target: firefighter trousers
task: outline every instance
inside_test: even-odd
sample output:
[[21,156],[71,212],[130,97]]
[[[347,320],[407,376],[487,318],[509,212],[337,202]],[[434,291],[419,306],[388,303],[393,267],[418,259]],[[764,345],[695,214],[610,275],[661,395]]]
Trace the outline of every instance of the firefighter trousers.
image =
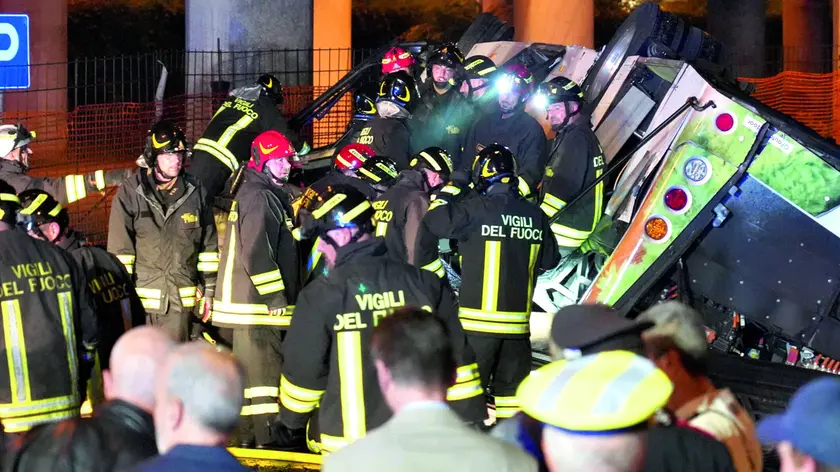
[[485,389],[494,399],[497,419],[510,418],[520,410],[515,395],[519,385],[531,371],[531,344],[529,338],[507,338],[489,335],[477,335],[467,332],[468,341],[475,353],[479,368],[479,373]]
[[192,160],[188,172],[199,180],[206,192],[208,205],[213,205],[215,197],[221,194],[229,177],[233,174],[231,170],[215,157],[203,151],[195,151],[192,156]]
[[233,354],[246,366],[246,388],[244,392],[245,402],[241,413],[240,430],[237,436],[241,445],[253,444],[258,447],[272,442],[271,427],[279,411],[279,387],[282,367],[281,346],[286,331],[275,327],[259,326],[233,329]]
[[181,307],[176,308],[170,307],[163,313],[151,313],[147,312],[147,324],[161,328],[172,336],[179,342],[185,342],[189,340],[190,328],[190,322],[191,312],[184,311]]

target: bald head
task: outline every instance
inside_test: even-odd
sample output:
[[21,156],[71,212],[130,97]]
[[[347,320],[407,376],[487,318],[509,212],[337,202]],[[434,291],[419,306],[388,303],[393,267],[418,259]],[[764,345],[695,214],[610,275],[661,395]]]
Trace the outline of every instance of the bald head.
[[184,418],[196,426],[221,434],[230,434],[238,423],[243,402],[243,393],[245,386],[243,366],[228,352],[221,352],[205,343],[191,343],[179,346],[168,359],[159,377],[158,398],[162,396],[182,404]]
[[131,329],[119,338],[112,351],[110,359],[110,368],[103,373],[106,399],[110,400],[115,399],[124,400],[150,412],[155,408],[155,380],[167,357],[176,346],[176,342],[164,331],[159,328],[148,326],[142,326]]

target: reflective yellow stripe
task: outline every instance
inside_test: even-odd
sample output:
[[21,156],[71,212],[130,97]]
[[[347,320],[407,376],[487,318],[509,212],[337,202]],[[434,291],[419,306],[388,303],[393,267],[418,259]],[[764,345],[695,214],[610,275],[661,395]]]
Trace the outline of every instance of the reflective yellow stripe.
[[267,414],[274,414],[279,413],[279,404],[271,403],[272,404],[267,404],[249,405],[243,406],[240,413],[241,416],[249,416]]
[[448,202],[445,200],[441,199],[437,199],[433,201],[432,201],[427,211],[431,211],[439,207],[447,204]]
[[453,385],[453,386],[448,389],[446,399],[449,401],[456,401],[478,396],[483,394],[483,389],[480,380],[477,379],[472,381]]
[[157,289],[153,289],[137,287],[135,290],[138,295],[142,298],[159,299],[161,296],[161,290]]
[[495,312],[498,298],[500,269],[501,249],[501,241],[485,241],[485,256],[483,277],[482,290],[482,310],[486,312]]
[[197,265],[197,270],[201,272],[217,272],[219,269],[219,262],[199,262]]
[[0,415],[4,418],[11,418],[29,416],[36,414],[45,413],[61,409],[74,408],[79,406],[80,398],[69,395],[67,396],[50,398],[22,403],[18,403],[0,404]]
[[527,307],[526,312],[531,313],[532,299],[535,284],[534,277],[536,273],[536,267],[541,248],[541,244],[531,244],[529,259],[529,277],[527,301]]
[[352,443],[353,440],[341,437],[332,436],[328,435],[322,433],[320,436],[321,440],[320,447],[323,452],[334,452]]
[[362,348],[360,331],[343,331],[337,334],[337,343],[338,365],[340,380],[340,390],[342,418],[344,437],[353,440],[364,437],[366,429],[362,365]]
[[74,174],[65,176],[65,191],[67,198],[67,202],[71,203],[84,198],[87,196],[86,191],[86,184],[83,175],[78,175]]
[[229,150],[219,147],[216,142],[205,138],[200,138],[192,149],[195,151],[203,151],[215,157],[232,171],[237,170],[239,166],[238,162],[233,154]]
[[62,325],[63,332],[66,344],[66,352],[70,375],[70,389],[72,397],[80,397],[79,390],[79,373],[78,371],[79,365],[76,348],[77,349],[75,328],[73,312],[72,296],[72,292],[59,292],[57,296]]
[[61,420],[79,416],[79,407],[73,409],[59,412],[52,412],[34,416],[16,419],[3,419],[2,422],[5,433],[17,433],[27,431],[33,427],[43,423],[53,422],[57,422]]
[[31,401],[31,393],[29,381],[28,363],[19,300],[15,299],[1,302],[7,359],[10,384],[11,398],[13,403],[25,403]]
[[509,397],[507,396],[495,396],[494,401],[496,409],[496,418],[509,418],[515,415],[520,409],[518,399],[514,396]]
[[285,288],[283,280],[281,280],[267,284],[261,285],[255,287],[259,295],[266,295],[284,290]]
[[460,319],[462,326],[465,331],[470,331],[488,333],[517,335],[518,334],[526,334],[530,333],[528,324],[512,324],[496,323],[466,319]]
[[125,265],[134,264],[136,259],[136,255],[118,255],[116,256],[119,261]]
[[380,221],[376,223],[375,237],[382,237],[386,236],[387,231],[388,227],[388,223],[383,221]]
[[289,396],[286,392],[281,390],[280,395],[280,402],[285,409],[298,413],[303,414],[313,412],[318,405],[318,402],[303,402]]
[[255,119],[248,115],[243,115],[237,122],[227,128],[226,130],[217,142],[218,145],[225,149],[238,132],[250,125]]
[[219,253],[217,252],[202,252],[201,254],[200,252],[198,257],[199,261],[208,262],[218,262],[219,260]]
[[556,223],[551,225],[552,232],[557,235],[573,239],[585,240],[591,235],[592,231],[584,231],[575,229],[561,224]]
[[510,418],[516,415],[520,410],[518,407],[497,407],[495,415],[497,419],[505,419]]
[[[225,263],[225,268],[221,284],[222,288],[221,299],[221,303],[230,303],[233,282],[232,274],[235,263],[237,239],[237,236],[236,223],[229,225],[230,230],[230,234],[228,238],[228,246],[227,259]],[[237,211],[237,202],[234,201],[231,208],[231,216]]]
[[435,273],[439,278],[443,278],[446,274],[442,259],[439,258],[423,266],[422,269]]
[[540,208],[549,218],[554,216],[559,210],[545,203],[544,203],[540,205]]
[[461,383],[470,381],[475,379],[479,377],[478,364],[476,363],[463,366],[457,368],[457,372],[456,383]]
[[313,390],[297,386],[293,384],[283,375],[280,384],[280,401],[283,406],[288,409],[300,413],[308,413],[312,411],[317,407],[324,392],[323,390]]
[[181,297],[181,299],[182,307],[187,308],[191,308],[196,306],[196,299],[193,297]]
[[[603,181],[597,184],[595,190],[595,201],[593,221],[591,231],[594,231],[602,215],[603,195],[603,189],[604,185]],[[603,173],[603,170],[596,170],[596,179],[600,177]]]
[[523,197],[526,197],[530,195],[531,191],[530,187],[526,181],[524,180],[522,176],[518,176],[518,189],[520,193]]
[[543,197],[543,203],[548,205],[552,207],[556,210],[562,209],[566,206],[566,202],[550,194],[546,193]]
[[[559,247],[575,249],[581,246],[585,241],[585,239],[574,239],[561,236],[555,233],[555,238]],[[554,230],[554,225],[552,225],[552,230]]]
[[236,314],[221,312],[214,307],[212,318],[214,324],[227,324],[249,326],[255,325],[268,326],[286,327],[290,326],[292,315],[287,313],[281,316],[245,314]]
[[446,185],[440,189],[440,192],[445,193],[447,193],[453,195],[457,195],[461,193],[461,189],[455,186],[450,185]]
[[98,190],[102,191],[106,188],[106,184],[103,170],[96,170],[94,173],[94,177],[96,186]]
[[160,309],[161,304],[160,300],[153,300],[149,299],[141,298],[141,302],[144,308],[149,309],[156,310]]
[[321,253],[317,249],[321,240],[320,237],[315,239],[307,261],[307,268],[306,266],[307,277],[311,275],[321,258]]
[[264,283],[272,282],[281,278],[282,277],[279,269],[276,269],[265,273],[253,275],[250,277],[252,281],[255,285],[266,284]]
[[482,310],[478,310],[461,307],[459,310],[459,317],[480,320],[504,323],[529,323],[530,312],[498,312],[500,311],[491,312]]
[[230,303],[218,299],[214,299],[214,309],[223,312],[235,314],[268,314],[268,309],[267,305],[263,304]]
[[202,272],[217,272],[219,267],[219,256],[218,252],[203,252],[199,253],[197,269]]
[[185,297],[195,297],[197,291],[197,287],[196,286],[193,286],[189,287],[183,287],[179,288],[179,294],[182,298]]
[[262,397],[272,397],[276,398],[279,394],[279,387],[263,386],[258,387],[252,387],[244,389],[244,396],[248,399]]

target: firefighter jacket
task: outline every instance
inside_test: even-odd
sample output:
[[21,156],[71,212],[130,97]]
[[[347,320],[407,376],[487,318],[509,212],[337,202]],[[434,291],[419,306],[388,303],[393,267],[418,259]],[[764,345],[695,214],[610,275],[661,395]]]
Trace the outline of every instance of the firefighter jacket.
[[145,312],[142,303],[135,290],[132,278],[123,265],[114,255],[99,247],[88,244],[82,234],[72,231],[57,244],[72,256],[82,269],[87,281],[89,291],[98,315],[99,331],[98,351],[102,370],[108,368],[111,350],[119,337],[127,330],[145,324]]
[[336,151],[340,150],[348,144],[357,143],[363,129],[367,127],[372,118],[373,117],[367,117],[365,118],[353,118],[350,122],[346,131],[342,138],[336,143],[335,147]]
[[6,433],[26,431],[36,424],[58,421],[79,415],[83,394],[80,386],[85,383],[97,337],[97,323],[92,300],[85,288],[86,282],[83,272],[69,254],[50,243],[32,238],[22,232],[10,230],[0,232],[0,304],[3,324],[3,348],[8,360],[2,363],[5,373],[0,374],[0,418]]
[[[397,259],[410,264],[414,264],[414,251],[417,234],[423,217],[429,206],[430,193],[423,173],[419,171],[410,169],[401,171],[394,185],[372,203],[374,210],[375,236],[384,238],[389,254]],[[439,269],[443,272],[443,266]]]
[[[571,200],[603,174],[605,164],[604,157],[598,138],[589,126],[589,120],[585,119],[565,127],[559,131],[552,144],[550,157],[540,189],[540,206],[544,213],[550,218],[559,212]],[[579,248],[595,229],[603,213],[604,182],[600,182],[595,188],[587,193],[585,197],[567,210],[563,211],[551,227],[559,246],[563,248],[574,249]]]
[[281,411],[280,420],[291,429],[304,428],[316,407],[320,442],[314,449],[329,453],[365,436],[366,432],[383,424],[392,414],[378,387],[375,368],[369,352],[369,342],[374,328],[380,319],[401,306],[417,306],[430,311],[443,319],[452,338],[458,368],[456,384],[450,387],[447,396],[455,410],[467,421],[483,421],[486,411],[475,357],[457,320],[455,304],[451,294],[434,275],[390,258],[381,239],[375,238],[341,248],[338,252],[336,266],[326,277],[320,277],[304,288],[298,300],[297,311],[283,345],[283,358],[295,360],[285,363],[280,388]]
[[207,206],[204,191],[199,182],[189,174],[183,172],[167,195],[174,200],[164,208],[154,184],[150,169],[139,169],[122,183],[113,201],[109,220],[108,251],[116,256],[134,277],[136,290],[147,312],[164,313],[181,310],[190,311],[196,306],[198,286],[203,286],[205,294],[213,295],[219,263],[216,230],[211,207]]
[[494,110],[482,116],[465,135],[460,156],[455,168],[464,171],[471,172],[473,161],[480,150],[494,143],[498,143],[510,149],[516,159],[520,177],[519,184],[519,189],[523,196],[528,196],[536,192],[536,186],[541,180],[546,163],[547,155],[545,134],[541,125],[532,117],[523,110],[518,110],[508,117],[504,119],[497,105]]
[[472,107],[456,88],[452,88],[444,94],[438,94],[431,88],[424,97],[424,101],[428,96],[428,101],[420,112],[412,116],[409,122],[411,130],[411,153],[415,154],[426,148],[433,146],[441,147],[452,155],[458,155],[463,135],[468,131],[472,124]]
[[[223,327],[269,326],[288,327],[296,299],[302,284],[302,279],[299,248],[292,235],[293,217],[290,192],[284,187],[274,186],[266,175],[248,167],[228,218],[229,236],[221,253],[220,276],[215,295],[212,318],[213,325]],[[282,316],[269,316],[269,310],[288,308]]]
[[213,156],[233,172],[250,159],[251,155],[251,145],[255,138],[264,131],[275,130],[281,133],[293,142],[297,140],[296,136],[290,132],[287,122],[273,100],[265,95],[261,95],[255,100],[247,100],[231,94],[214,115],[202,134],[193,147],[193,151],[203,151]]
[[[310,185],[304,193],[301,199],[295,202],[295,205],[300,206],[306,201],[325,191],[328,187],[340,184],[350,186],[358,190],[365,195],[365,197],[372,201],[378,197],[376,190],[368,183],[360,179],[345,175],[338,171],[334,170],[330,170],[326,175]],[[306,260],[304,266],[304,276],[306,282],[317,276],[325,274],[327,270],[326,266],[322,258],[322,254],[317,250],[319,238],[312,240],[306,240],[301,243],[302,253],[306,255]]]
[[102,192],[106,187],[118,185],[128,172],[124,170],[114,170],[110,171],[98,170],[90,174],[72,174],[56,179],[45,177],[35,177],[27,175],[25,169],[20,162],[8,160],[0,160],[0,180],[4,180],[12,186],[18,194],[28,189],[37,189],[45,191],[62,204],[72,203],[84,198],[94,192]]
[[394,118],[384,118],[377,116],[370,120],[360,133],[355,142],[368,145],[374,150],[376,155],[390,158],[394,161],[398,170],[409,168],[410,146],[410,133],[405,120]]
[[[459,295],[459,316],[465,330],[474,334],[484,334],[508,337],[528,337],[533,290],[540,272],[554,268],[559,262],[559,255],[554,239],[550,236],[548,220],[536,205],[522,198],[513,186],[496,183],[482,196],[473,191],[464,191],[457,197],[447,199],[441,191],[424,218],[417,248],[427,248],[423,241],[445,238],[457,239],[461,257],[462,279]],[[433,260],[436,254],[417,254],[418,260],[423,262]]]

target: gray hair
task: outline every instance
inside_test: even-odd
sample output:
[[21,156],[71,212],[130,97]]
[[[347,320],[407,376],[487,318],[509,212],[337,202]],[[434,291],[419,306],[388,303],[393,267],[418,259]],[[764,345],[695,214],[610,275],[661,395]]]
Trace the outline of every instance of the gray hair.
[[228,352],[221,352],[201,341],[181,346],[173,353],[165,386],[169,396],[177,398],[183,403],[186,415],[206,428],[225,434],[231,433],[237,426],[244,401],[245,375],[244,366]]
[[643,333],[643,339],[647,342],[662,346],[669,344],[697,362],[701,362],[705,360],[708,354],[708,344],[702,315],[694,309],[677,301],[670,301],[653,306],[646,310],[636,320],[653,322],[654,326]]
[[548,426],[543,429],[543,449],[546,453],[546,458],[551,470],[597,470],[603,472],[637,472],[642,470],[645,450],[645,435],[641,432],[623,433],[603,436],[593,435],[581,435],[561,430]]

